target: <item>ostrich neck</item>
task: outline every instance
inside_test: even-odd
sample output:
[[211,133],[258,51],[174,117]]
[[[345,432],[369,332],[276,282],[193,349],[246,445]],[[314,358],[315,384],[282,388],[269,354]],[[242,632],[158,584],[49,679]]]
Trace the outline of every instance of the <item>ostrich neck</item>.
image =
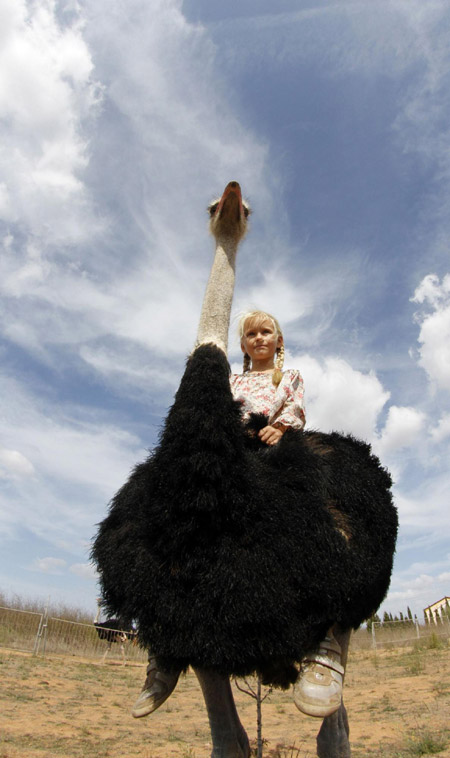
[[196,346],[207,343],[212,343],[218,346],[227,354],[228,334],[235,279],[235,264],[237,248],[237,243],[233,240],[218,239],[214,260],[204,297],[197,337]]

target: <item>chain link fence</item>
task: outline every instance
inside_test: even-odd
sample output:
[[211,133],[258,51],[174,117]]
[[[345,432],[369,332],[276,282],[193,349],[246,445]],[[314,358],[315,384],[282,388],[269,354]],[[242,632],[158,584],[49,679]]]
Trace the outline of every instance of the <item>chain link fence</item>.
[[81,658],[105,660],[109,662],[130,663],[144,663],[147,659],[147,653],[139,646],[136,635],[132,632],[66,620],[49,616],[46,612],[41,613],[19,610],[0,606],[0,647],[42,655],[77,656]]

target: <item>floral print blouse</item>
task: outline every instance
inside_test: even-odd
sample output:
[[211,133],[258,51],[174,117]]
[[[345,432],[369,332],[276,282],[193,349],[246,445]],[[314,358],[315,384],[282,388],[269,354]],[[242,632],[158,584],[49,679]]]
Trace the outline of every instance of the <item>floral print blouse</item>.
[[303,404],[304,389],[302,377],[297,370],[290,369],[284,372],[280,384],[276,388],[272,382],[272,372],[247,372],[243,374],[231,374],[230,383],[233,397],[242,404],[243,420],[246,421],[251,413],[263,413],[268,416],[270,425],[281,423],[285,426],[300,429],[305,426],[305,414]]

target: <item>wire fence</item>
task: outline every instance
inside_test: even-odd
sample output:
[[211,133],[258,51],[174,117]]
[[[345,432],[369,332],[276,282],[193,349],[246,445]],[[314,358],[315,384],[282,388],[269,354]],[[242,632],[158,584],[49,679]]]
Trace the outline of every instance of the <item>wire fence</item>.
[[404,620],[384,622],[373,622],[371,626],[371,645],[373,649],[385,646],[399,647],[406,646],[413,644],[420,644],[420,641],[425,642],[435,639],[439,640],[447,644],[450,639],[450,619],[442,619],[439,623],[435,623],[420,625],[417,620]]
[[52,617],[45,612],[41,613],[14,609],[0,606],[0,647],[42,655],[76,656],[83,658],[123,663],[144,663],[148,655],[139,645],[135,632],[103,627]]
[[[49,616],[46,611],[41,613],[0,606],[0,647],[41,655],[75,656],[88,659],[94,659],[117,663],[145,663],[148,653],[140,647],[135,633],[111,628],[97,627],[93,624],[82,623]],[[444,619],[439,623],[421,625],[416,621],[409,620],[382,622],[374,622],[369,629],[360,629],[352,637],[352,648],[359,650],[409,646],[436,639],[446,644],[450,643],[450,619]]]
[[12,609],[7,607],[0,607],[0,646],[21,651],[25,651],[34,650],[34,646],[40,629],[43,617],[42,613]]

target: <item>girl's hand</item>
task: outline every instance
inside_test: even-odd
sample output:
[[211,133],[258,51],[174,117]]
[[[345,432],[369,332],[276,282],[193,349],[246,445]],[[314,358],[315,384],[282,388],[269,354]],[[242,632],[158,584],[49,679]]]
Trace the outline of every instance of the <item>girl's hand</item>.
[[270,425],[268,425],[259,431],[258,435],[262,442],[268,445],[274,445],[278,443],[284,433],[284,429],[280,429]]

